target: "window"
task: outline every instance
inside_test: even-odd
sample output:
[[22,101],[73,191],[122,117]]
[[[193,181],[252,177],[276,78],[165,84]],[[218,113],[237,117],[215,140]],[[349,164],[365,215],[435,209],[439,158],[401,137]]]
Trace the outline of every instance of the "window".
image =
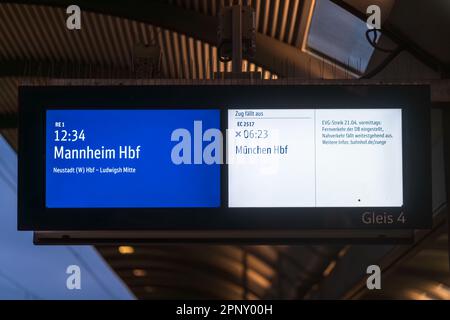
[[358,74],[364,73],[368,65],[374,49],[368,42],[365,36],[367,29],[366,23],[329,0],[315,0],[313,4],[314,8],[309,24],[309,28],[307,36],[305,50],[310,52],[346,68]]

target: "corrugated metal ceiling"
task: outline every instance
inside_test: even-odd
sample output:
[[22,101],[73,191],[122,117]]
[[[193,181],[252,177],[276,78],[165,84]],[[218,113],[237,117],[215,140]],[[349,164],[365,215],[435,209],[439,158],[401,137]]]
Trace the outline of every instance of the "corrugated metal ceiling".
[[[83,12],[83,27],[75,32],[68,30],[65,26],[67,16],[63,8],[32,5],[0,4],[0,19],[1,23],[0,34],[0,60],[9,60],[26,59],[36,61],[48,61],[92,64],[122,67],[130,67],[132,63],[132,56],[135,45],[158,45],[162,51],[162,76],[166,78],[209,79],[215,71],[230,71],[232,67],[231,62],[225,64],[217,60],[217,47],[211,45],[181,34],[137,21],[89,12]],[[272,78],[272,73],[244,60],[242,68],[243,72],[256,70],[263,72],[266,79]]]

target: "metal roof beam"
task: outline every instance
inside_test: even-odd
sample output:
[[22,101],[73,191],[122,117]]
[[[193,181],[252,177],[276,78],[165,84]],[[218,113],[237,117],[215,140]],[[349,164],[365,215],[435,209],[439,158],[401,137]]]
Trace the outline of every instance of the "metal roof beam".
[[91,64],[79,61],[75,62],[65,61],[61,62],[45,61],[15,60],[4,60],[0,62],[0,77],[27,77],[60,78],[100,78],[136,78],[131,68],[121,67],[109,65]]
[[[395,22],[389,21],[389,17],[392,7],[387,10],[383,11],[384,13],[388,12],[386,20],[382,22],[381,33],[386,35],[400,46],[404,48],[408,51],[417,59],[436,72],[438,72],[443,76],[447,77],[450,72],[450,66],[446,64],[435,56],[420,46],[412,39],[402,32],[395,26]],[[358,3],[360,7],[362,3],[342,0],[330,0],[334,3],[363,21],[367,21],[367,14],[357,9]],[[391,5],[385,2],[383,8],[386,9]],[[379,5],[384,4],[381,1]]]

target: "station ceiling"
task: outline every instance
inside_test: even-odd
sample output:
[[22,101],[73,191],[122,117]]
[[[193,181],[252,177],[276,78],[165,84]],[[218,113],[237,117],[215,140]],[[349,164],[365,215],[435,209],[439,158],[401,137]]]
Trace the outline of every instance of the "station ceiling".
[[[65,29],[65,8],[71,1],[42,1],[37,4],[20,1],[0,3],[0,123],[13,123],[18,111],[17,90],[19,83],[32,79],[34,83],[45,82],[50,78],[120,78],[133,64],[133,56],[137,45],[156,45],[162,50],[159,78],[182,79],[211,79],[216,71],[232,71],[231,63],[218,62],[216,44],[217,14],[220,7],[238,2],[229,0],[187,0],[137,1],[131,0],[126,3],[111,4],[101,1],[80,1],[83,12],[82,28],[78,33]],[[221,298],[225,299],[296,298],[307,297],[333,270],[339,260],[345,257],[349,246],[227,246],[181,245],[159,246],[140,245],[132,247],[98,246],[98,250],[109,264],[139,298]],[[324,60],[308,56],[301,49],[309,11],[304,9],[312,0],[253,0],[244,2],[255,8],[257,32],[257,55],[252,60],[244,60],[242,67],[243,72],[260,71],[265,80],[291,76],[324,77]],[[14,124],[0,127],[1,132],[17,151],[17,130]],[[334,69],[325,74],[327,78],[352,77],[347,71]],[[141,10],[133,10],[135,2],[147,7]],[[439,58],[445,53],[432,50]],[[421,34],[421,44],[429,46]],[[358,1],[347,0],[348,5]]]

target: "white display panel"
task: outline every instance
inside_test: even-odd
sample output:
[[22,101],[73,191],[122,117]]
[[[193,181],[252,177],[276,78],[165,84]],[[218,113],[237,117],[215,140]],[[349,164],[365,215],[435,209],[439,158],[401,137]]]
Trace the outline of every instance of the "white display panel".
[[402,148],[402,109],[235,109],[228,111],[228,136],[227,143],[228,169],[229,207],[401,207],[403,203]]

